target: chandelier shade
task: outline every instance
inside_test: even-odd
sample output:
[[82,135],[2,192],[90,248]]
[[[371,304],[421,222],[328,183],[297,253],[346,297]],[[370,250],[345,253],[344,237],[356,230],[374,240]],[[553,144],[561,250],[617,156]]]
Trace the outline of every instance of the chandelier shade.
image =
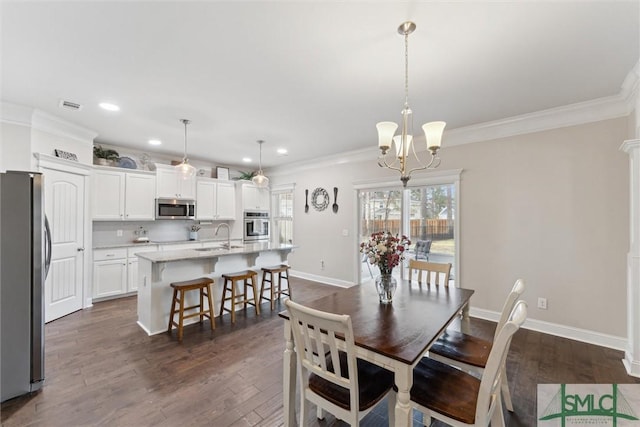
[[182,162],[175,166],[175,169],[179,175],[183,179],[189,179],[195,177],[196,173],[196,168],[189,164],[187,156],[187,126],[191,121],[187,119],[182,119],[180,120],[184,125],[184,154]]
[[[408,53],[408,36],[415,30],[416,26],[413,22],[408,21],[401,24],[398,28],[398,33],[404,36],[405,46],[405,102],[402,110],[401,125],[388,121],[379,122],[376,126],[378,133],[378,147],[381,153],[378,159],[379,166],[400,172],[402,184],[405,188],[413,171],[437,168],[440,164],[439,150],[441,146],[443,132],[446,125],[444,121],[438,121],[427,123],[422,126],[425,136],[425,143],[424,148],[416,147],[418,141],[414,141],[413,134],[413,112],[409,106]],[[409,158],[414,158],[416,166],[412,168],[408,168]],[[396,146],[394,151],[390,153],[392,144]],[[395,135],[397,128],[400,128],[399,134]]]

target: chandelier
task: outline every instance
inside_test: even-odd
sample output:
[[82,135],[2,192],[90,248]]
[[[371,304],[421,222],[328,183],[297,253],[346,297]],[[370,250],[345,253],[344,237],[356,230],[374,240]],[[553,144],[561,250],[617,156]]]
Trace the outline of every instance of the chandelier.
[[263,140],[258,140],[257,142],[259,145],[260,149],[259,166],[259,170],[255,176],[253,176],[252,181],[258,188],[267,188],[269,185],[269,178],[264,175],[261,164],[261,157]]
[[[412,111],[409,106],[408,97],[408,36],[415,30],[416,26],[412,21],[406,21],[398,27],[398,33],[405,36],[405,101],[402,113],[401,129],[399,134],[394,137],[398,124],[391,122],[380,122],[376,125],[379,140],[378,145],[381,151],[378,161],[379,166],[398,171],[402,174],[400,178],[405,188],[410,178],[411,173],[417,170],[434,169],[440,165],[440,158],[438,154],[441,144],[442,136],[446,123],[442,121],[437,121],[424,124],[422,128],[425,134],[426,150],[422,151],[422,159],[416,150],[413,135],[413,126]],[[410,158],[415,165],[411,167],[407,164]],[[390,150],[392,144],[396,145],[394,150]]]
[[180,120],[184,125],[184,154],[183,159],[181,163],[175,166],[176,169],[181,178],[188,179],[194,177],[196,173],[196,168],[188,163],[187,152],[187,126],[191,121],[187,119],[182,119]]

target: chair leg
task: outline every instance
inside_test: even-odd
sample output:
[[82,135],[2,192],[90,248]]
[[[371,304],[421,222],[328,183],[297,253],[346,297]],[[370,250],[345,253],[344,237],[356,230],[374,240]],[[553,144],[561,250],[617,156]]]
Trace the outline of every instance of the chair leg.
[[211,330],[215,330],[215,325],[214,306],[212,294],[212,289],[210,284],[208,285],[207,286],[207,295],[208,303],[209,317]]
[[172,325],[175,312],[175,304],[177,295],[177,291],[175,288],[173,291],[173,295],[169,319],[168,328],[167,332],[170,334],[172,330]]
[[271,273],[271,284],[270,297],[271,301],[270,302],[272,312],[275,308],[275,299],[276,295],[277,295],[279,299],[280,283],[280,277],[278,274],[278,289],[276,292],[275,287],[273,273]]
[[510,412],[514,411],[509,388],[507,377],[506,367],[503,366],[501,375],[502,379],[501,388],[502,395],[506,409]]
[[200,287],[199,294],[200,301],[199,308],[200,313],[199,317],[200,323],[203,323],[204,319],[204,289]]
[[319,406],[317,406],[316,409],[316,415],[317,419],[322,420],[324,419],[324,413],[323,409]]
[[[251,280],[251,285],[253,293],[253,297],[257,316],[258,315],[260,315],[260,308],[257,290],[256,277],[258,276],[251,276],[249,280]],[[245,300],[246,298],[246,290],[245,292]]]
[[185,293],[181,291],[180,293],[179,291],[180,297],[179,319],[178,334],[178,341],[182,343],[183,331],[184,309],[184,305]]
[[504,415],[503,414],[501,394],[499,392],[497,395],[497,400],[494,411],[491,418],[491,427],[505,427]]

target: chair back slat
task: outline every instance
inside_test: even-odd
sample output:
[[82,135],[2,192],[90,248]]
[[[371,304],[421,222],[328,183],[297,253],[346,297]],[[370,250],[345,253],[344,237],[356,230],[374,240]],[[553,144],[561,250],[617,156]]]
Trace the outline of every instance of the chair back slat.
[[501,384],[502,380],[501,376],[511,342],[513,336],[523,323],[527,316],[527,303],[520,299],[515,305],[510,314],[509,319],[499,331],[494,342],[485,368],[482,376],[476,409],[476,421],[477,425],[489,425],[488,417],[495,410],[502,410],[502,407],[495,407],[499,401]]
[[451,263],[434,263],[426,261],[421,261],[413,259],[409,259],[409,280],[412,281],[414,269],[418,272],[418,282],[423,284],[423,278],[424,276],[427,285],[431,284],[448,286],[451,268],[452,267]]
[[525,290],[525,281],[522,279],[517,279],[511,291],[507,297],[505,301],[502,309],[500,318],[497,324],[495,333],[494,334],[494,342],[498,334],[504,325],[509,319],[516,304]]
[[[354,404],[358,407],[356,357],[347,356],[346,372],[340,362],[340,354],[345,351],[347,355],[356,355],[351,320],[348,315],[340,315],[318,311],[298,304],[290,300],[286,300],[285,304],[289,312],[295,347],[297,352],[302,356],[300,365],[302,377],[305,386],[310,372],[349,390]],[[329,357],[331,364],[326,363]]]

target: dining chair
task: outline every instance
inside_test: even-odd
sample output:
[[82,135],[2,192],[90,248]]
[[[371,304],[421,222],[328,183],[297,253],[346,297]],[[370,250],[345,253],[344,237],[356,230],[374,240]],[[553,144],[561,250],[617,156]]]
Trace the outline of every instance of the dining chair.
[[[492,342],[478,337],[453,330],[447,329],[444,333],[429,349],[428,356],[433,359],[459,368],[476,375],[480,376],[486,367],[493,344]],[[508,319],[516,303],[525,290],[525,283],[523,279],[517,279],[504,303],[494,336],[493,341],[497,338],[498,334]],[[504,365],[502,375],[502,399],[508,411],[513,412],[513,406],[510,394],[506,370]]]
[[427,285],[433,284],[437,285],[441,284],[448,287],[451,268],[452,267],[451,263],[436,263],[425,261],[421,261],[413,259],[409,259],[409,280],[412,280],[414,270],[418,271],[418,282],[422,284],[423,278],[423,272]]
[[502,408],[500,386],[508,351],[513,335],[520,327],[527,317],[527,303],[521,300],[516,304],[504,326],[499,330],[490,352],[486,366],[480,379],[459,369],[430,358],[422,358],[413,371],[413,385],[410,393],[412,406],[424,414],[423,423],[430,426],[431,418],[435,418],[454,427],[487,427],[490,423],[492,427],[505,427]]
[[[300,374],[300,402],[299,425],[306,425],[308,417],[308,402],[314,403],[317,407],[327,411],[352,426],[359,426],[359,420],[372,410],[379,401],[388,395],[389,420],[393,424],[395,408],[394,376],[392,372],[363,360],[356,358],[354,338],[350,316],[324,312],[303,306],[288,299],[285,304],[289,313]],[[327,357],[316,357],[323,354]]]

